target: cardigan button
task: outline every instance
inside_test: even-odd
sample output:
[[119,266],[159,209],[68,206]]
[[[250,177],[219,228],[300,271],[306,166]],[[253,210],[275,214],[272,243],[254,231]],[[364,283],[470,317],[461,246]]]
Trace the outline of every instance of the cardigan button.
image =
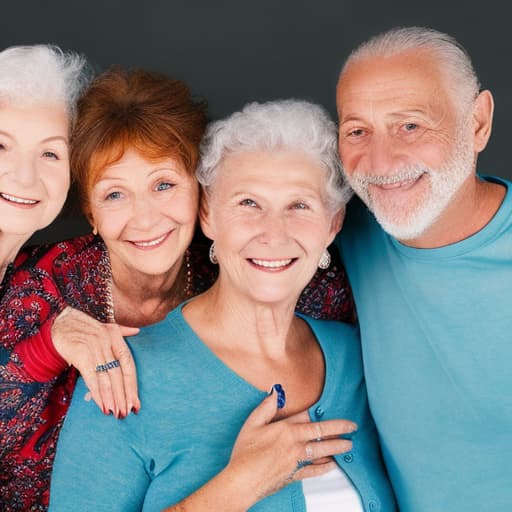
[[376,511],[380,508],[379,507],[377,502],[372,500],[373,501],[369,501],[368,506],[369,504],[369,510],[372,511]]
[[315,410],[315,416],[318,418],[320,418],[324,416],[325,412],[319,405]]
[[354,462],[353,461],[353,455],[350,453],[348,453],[344,455],[343,460],[348,463]]

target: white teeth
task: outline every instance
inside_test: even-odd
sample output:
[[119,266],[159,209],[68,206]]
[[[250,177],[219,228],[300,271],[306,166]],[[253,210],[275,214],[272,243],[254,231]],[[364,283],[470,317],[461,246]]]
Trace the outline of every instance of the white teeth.
[[11,202],[22,204],[32,205],[38,203],[38,201],[34,200],[20,198],[18,197],[3,193],[0,194],[4,199],[5,199]]
[[292,259],[278,260],[266,260],[252,259],[251,261],[256,265],[268,268],[277,268],[289,265],[292,261]]
[[164,234],[164,235],[158,238],[151,241],[143,242],[133,242],[135,246],[136,245],[142,247],[149,247],[157,245],[163,241],[167,235],[168,234]]

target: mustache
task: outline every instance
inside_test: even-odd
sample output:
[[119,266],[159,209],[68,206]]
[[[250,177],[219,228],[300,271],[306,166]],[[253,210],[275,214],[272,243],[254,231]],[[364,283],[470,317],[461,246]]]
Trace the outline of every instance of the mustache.
[[361,186],[376,185],[389,185],[399,183],[405,181],[417,180],[422,175],[430,172],[430,169],[426,167],[413,167],[411,168],[405,168],[391,174],[379,175],[356,175],[352,177],[352,181]]

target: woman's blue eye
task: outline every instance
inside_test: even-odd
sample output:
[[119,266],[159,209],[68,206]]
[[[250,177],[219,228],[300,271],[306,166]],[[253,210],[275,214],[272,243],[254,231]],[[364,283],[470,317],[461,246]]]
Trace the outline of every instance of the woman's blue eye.
[[56,153],[49,151],[47,151],[43,153],[43,157],[47,158],[51,158],[57,160],[59,159]]
[[116,200],[121,198],[121,193],[117,191],[116,191],[109,193],[106,197],[107,200]]
[[308,208],[308,207],[305,203],[301,202],[297,202],[292,205],[292,208],[296,209],[300,209],[303,210]]
[[245,199],[240,202],[241,206],[257,207],[257,203],[253,200],[251,199]]
[[162,182],[157,185],[157,191],[161,191],[170,189],[170,188],[174,187],[174,184],[166,182]]

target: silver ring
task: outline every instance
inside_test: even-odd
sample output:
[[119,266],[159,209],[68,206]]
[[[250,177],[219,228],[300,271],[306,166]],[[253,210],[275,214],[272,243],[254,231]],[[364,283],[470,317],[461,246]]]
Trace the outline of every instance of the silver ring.
[[106,365],[102,364],[98,364],[95,369],[96,372],[106,372],[107,370],[107,369]]

